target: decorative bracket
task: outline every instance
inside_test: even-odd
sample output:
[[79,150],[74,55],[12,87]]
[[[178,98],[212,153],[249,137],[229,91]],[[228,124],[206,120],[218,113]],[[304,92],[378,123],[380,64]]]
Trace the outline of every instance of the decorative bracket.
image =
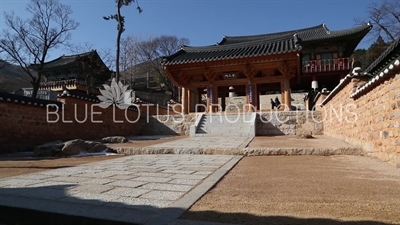
[[213,83],[214,83],[216,77],[216,73],[212,72],[208,67],[204,73],[205,78],[207,79],[210,84]]
[[179,77],[181,77],[183,83],[186,85],[190,82],[192,78],[189,74],[185,73],[184,74],[181,70],[179,73]]
[[285,61],[279,65],[278,70],[283,74],[281,75],[288,76],[292,75],[294,76],[296,72],[296,66],[290,65]]
[[246,76],[249,80],[253,80],[255,76],[256,71],[255,70],[250,64],[247,64],[245,68],[245,72],[244,70]]

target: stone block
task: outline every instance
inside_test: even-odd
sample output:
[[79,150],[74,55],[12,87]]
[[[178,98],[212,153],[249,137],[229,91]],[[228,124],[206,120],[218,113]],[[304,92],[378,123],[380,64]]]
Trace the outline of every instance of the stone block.
[[70,189],[71,194],[72,193],[77,193],[75,192],[82,193],[90,193],[99,194],[110,190],[114,188],[113,186],[104,185],[96,184],[87,184],[85,185],[80,185]]
[[75,193],[70,193],[70,195],[59,200],[60,201],[77,203],[81,204],[98,205],[104,205],[105,203],[117,201],[116,200],[121,197],[119,196],[107,195],[103,194],[89,193],[82,193],[79,192]]
[[176,200],[178,199],[185,194],[185,192],[171,191],[151,191],[147,193],[142,195],[140,198],[154,199],[161,200]]
[[162,183],[167,182],[171,180],[171,178],[157,177],[152,177],[140,176],[142,177],[138,177],[131,180],[138,181],[149,182],[153,182]]
[[168,182],[169,183],[174,184],[189,185],[195,185],[201,181],[199,180],[192,179],[188,179],[176,178],[178,179],[174,179]]
[[134,197],[138,197],[150,191],[150,190],[147,189],[135,188],[117,187],[113,189],[103,193],[104,194],[116,196]]
[[149,183],[144,185],[143,184],[142,188],[147,189],[157,190],[174,191],[188,191],[194,186],[189,185],[171,184],[153,183]]
[[148,183],[146,182],[137,181],[127,180],[116,180],[118,181],[111,182],[106,185],[109,185],[123,187],[130,187],[134,188],[142,185]]

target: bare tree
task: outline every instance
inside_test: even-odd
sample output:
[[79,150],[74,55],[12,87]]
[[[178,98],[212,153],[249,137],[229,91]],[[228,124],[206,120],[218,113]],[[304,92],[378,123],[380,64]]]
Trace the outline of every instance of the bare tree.
[[379,36],[383,36],[387,40],[390,42],[395,40],[400,37],[400,1],[396,0],[377,0],[376,2],[372,2],[368,9],[367,14],[367,18],[358,18],[354,20],[358,24],[364,24],[370,20],[374,26],[371,32],[370,31],[371,40],[377,40]]
[[60,3],[58,0],[32,0],[27,6],[26,11],[33,16],[28,19],[24,20],[13,13],[4,13],[4,21],[8,29],[4,30],[0,42],[0,47],[9,57],[12,63],[18,64],[30,78],[33,89],[32,97],[36,97],[39,88],[43,73],[43,66],[50,50],[65,45],[71,37],[70,31],[76,29],[79,24],[70,18],[72,11],[71,7]]
[[131,35],[121,40],[122,47],[121,52],[121,63],[120,63],[122,71],[121,72],[121,76],[124,81],[124,85],[129,84],[131,90],[134,88],[134,84],[135,76],[137,72],[137,68],[136,65],[138,64],[137,51],[136,46],[138,42],[138,39]]
[[184,45],[188,45],[190,41],[186,38],[180,38],[173,36],[163,35],[155,38],[151,37],[138,43],[136,47],[137,51],[137,56],[140,62],[145,62],[148,67],[148,71],[153,72],[158,83],[165,85],[166,89],[172,93],[173,98],[175,98],[176,92],[176,87],[168,77],[165,72],[161,64],[161,57],[170,55],[174,53],[180,49]]
[[128,6],[132,3],[137,3],[137,9],[140,13],[143,11],[139,5],[137,0],[115,0],[117,8],[117,13],[113,15],[102,17],[106,20],[108,20],[112,19],[116,20],[118,24],[117,26],[117,30],[116,51],[116,61],[115,59],[116,65],[116,71],[115,78],[117,82],[119,81],[120,73],[119,63],[120,59],[120,46],[121,36],[122,34],[125,30],[124,26],[125,22],[125,17],[121,15],[121,10],[122,6]]

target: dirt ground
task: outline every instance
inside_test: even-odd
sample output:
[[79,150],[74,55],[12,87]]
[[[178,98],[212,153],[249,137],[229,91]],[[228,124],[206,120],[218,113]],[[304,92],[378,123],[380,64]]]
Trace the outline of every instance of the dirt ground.
[[236,223],[249,225],[270,224],[400,224],[400,170],[376,159],[358,156],[333,156],[329,157],[317,156],[258,156],[243,158],[216,186],[192,206],[190,210],[183,215],[181,219],[200,220],[213,222]]

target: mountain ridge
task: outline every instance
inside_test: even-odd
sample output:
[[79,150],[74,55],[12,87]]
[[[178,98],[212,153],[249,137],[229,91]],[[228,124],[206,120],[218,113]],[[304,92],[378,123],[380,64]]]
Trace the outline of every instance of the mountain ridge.
[[25,73],[25,72],[21,67],[17,65],[11,64],[0,59],[0,91],[12,92],[15,91],[19,90],[22,88],[28,88],[32,87],[29,75]]

